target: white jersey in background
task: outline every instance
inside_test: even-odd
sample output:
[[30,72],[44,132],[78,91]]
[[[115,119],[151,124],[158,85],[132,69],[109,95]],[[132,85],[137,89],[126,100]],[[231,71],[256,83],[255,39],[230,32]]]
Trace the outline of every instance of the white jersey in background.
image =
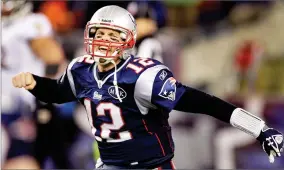
[[145,37],[141,42],[137,41],[135,48],[133,50],[132,54],[137,56],[139,57],[146,58],[150,58],[155,59],[163,63],[162,52],[162,47],[160,42],[154,37]]
[[2,112],[13,112],[17,105],[16,101],[20,99],[30,106],[34,108],[34,97],[28,92],[23,89],[17,89],[12,86],[12,76],[19,72],[31,72],[35,74],[40,76],[44,76],[45,70],[45,66],[44,62],[35,55],[30,47],[30,40],[43,37],[48,37],[52,35],[52,27],[49,21],[43,14],[38,14],[32,13],[15,19],[8,24],[2,24],[2,29],[1,62],[1,71],[2,101]]

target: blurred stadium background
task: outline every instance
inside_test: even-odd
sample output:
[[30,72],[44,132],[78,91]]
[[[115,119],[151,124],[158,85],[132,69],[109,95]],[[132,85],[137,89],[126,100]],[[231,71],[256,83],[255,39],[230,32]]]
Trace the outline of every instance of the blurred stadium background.
[[[40,12],[47,16],[56,34],[56,38],[61,44],[68,62],[79,55],[84,54],[83,41],[84,26],[98,8],[107,5],[114,4],[124,7],[134,14],[139,23],[138,28],[141,33],[141,41],[146,37],[154,37],[161,45],[163,62],[171,68],[179,80],[185,84],[205,91],[243,107],[265,119],[269,125],[284,132],[284,33],[284,3],[280,1],[207,1],[197,0],[133,1],[52,1],[32,1],[34,12]],[[266,155],[257,141],[245,134],[208,116],[184,113],[173,111],[170,115],[170,120],[176,145],[175,164],[178,169],[272,169],[284,167],[284,157],[277,159],[274,164],[270,164]],[[76,103],[68,103],[60,105],[43,104],[37,109],[33,120],[37,134],[33,148],[34,154],[42,169],[49,169],[53,168],[66,169],[94,168],[95,159],[98,155],[94,148],[95,143],[90,131],[84,109]],[[48,67],[46,73],[54,72],[55,67]],[[27,133],[30,128],[25,128],[22,133]],[[148,28],[153,21],[153,29]]]

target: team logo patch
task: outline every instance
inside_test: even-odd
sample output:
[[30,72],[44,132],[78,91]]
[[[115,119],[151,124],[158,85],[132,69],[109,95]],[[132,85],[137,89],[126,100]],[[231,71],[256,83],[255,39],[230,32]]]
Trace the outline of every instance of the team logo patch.
[[102,95],[100,94],[96,91],[93,93],[93,99],[101,100],[102,99]]
[[163,81],[167,75],[167,72],[163,70],[159,76],[159,78]]
[[[113,98],[118,99],[118,96],[116,95],[115,86],[112,86],[108,88],[108,92]],[[123,89],[120,87],[118,87],[119,94],[121,99],[122,99],[126,98],[127,94],[124,89]]]
[[176,80],[172,77],[171,77],[167,79],[163,85],[161,91],[159,92],[159,96],[160,96],[167,99],[174,101],[175,100],[176,90]]

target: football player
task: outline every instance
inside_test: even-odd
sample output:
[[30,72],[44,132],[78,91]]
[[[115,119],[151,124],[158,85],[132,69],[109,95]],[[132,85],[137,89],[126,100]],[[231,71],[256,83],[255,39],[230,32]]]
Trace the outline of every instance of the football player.
[[64,75],[58,80],[41,77],[27,72],[16,75],[12,80],[14,87],[23,88],[29,91],[41,101],[53,103],[62,103],[77,100],[85,106],[92,131],[98,143],[101,159],[97,164],[97,168],[108,169],[157,168],[175,169],[172,160],[174,153],[174,144],[171,135],[171,128],[168,122],[169,112],[174,109],[178,111],[207,114],[227,123],[255,137],[260,143],[272,162],[275,156],[279,157],[283,149],[283,137],[281,133],[274,129],[267,126],[263,120],[244,110],[213,96],[184,85],[177,81],[168,67],[153,59],[141,58],[136,58],[128,53],[135,46],[136,32],[136,25],[133,16],[123,8],[111,5],[103,7],[96,12],[86,26],[84,39],[87,55],[76,58],[70,63]]
[[11,79],[16,72],[23,71],[33,72],[44,77],[45,73],[45,68],[48,64],[53,66],[60,64],[64,59],[62,50],[58,43],[54,40],[51,25],[45,15],[32,13],[33,4],[24,0],[19,1],[7,0],[1,0],[2,27],[1,60],[2,71],[1,82],[1,107],[2,115],[1,124],[6,128],[9,135],[10,142],[10,148],[8,154],[8,159],[3,169],[25,168],[38,169],[38,165],[32,157],[32,141],[35,137],[35,129],[30,118],[35,107],[35,100],[34,96],[27,92],[12,87]]

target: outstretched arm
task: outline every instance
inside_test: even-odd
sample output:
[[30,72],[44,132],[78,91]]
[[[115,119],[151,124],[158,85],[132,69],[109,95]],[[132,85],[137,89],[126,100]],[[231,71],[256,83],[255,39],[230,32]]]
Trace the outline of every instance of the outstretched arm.
[[281,156],[280,152],[284,151],[283,150],[283,135],[275,129],[268,128],[264,121],[258,117],[241,108],[239,108],[233,105],[214,96],[207,94],[196,89],[184,86],[185,90],[183,94],[173,109],[186,112],[200,113],[209,115],[214,117],[222,121],[229,123],[233,126],[255,137],[261,144],[264,150],[269,156],[270,162],[274,162],[274,156]]
[[184,86],[185,91],[177,103],[174,108],[175,110],[187,112],[196,113],[206,114],[214,117],[220,120],[225,122],[230,123],[230,119],[233,112],[237,107],[212,95],[203,92],[196,89],[190,87]]
[[25,89],[30,91],[35,97],[44,102],[49,103],[59,103],[57,104],[69,102],[76,100],[76,98],[73,93],[70,86],[67,76],[63,76],[58,80],[47,78],[37,76],[30,73],[21,73],[12,78],[12,82],[13,80],[13,85],[18,88],[25,88]]

